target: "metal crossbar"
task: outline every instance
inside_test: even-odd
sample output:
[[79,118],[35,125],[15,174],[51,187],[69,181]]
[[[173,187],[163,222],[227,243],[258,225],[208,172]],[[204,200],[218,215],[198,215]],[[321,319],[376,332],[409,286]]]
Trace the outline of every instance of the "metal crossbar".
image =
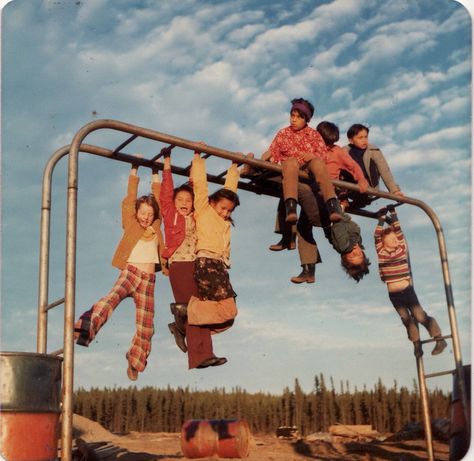
[[[76,238],[77,228],[78,153],[87,153],[126,163],[162,169],[162,164],[154,161],[164,155],[166,149],[177,147],[204,153],[204,159],[214,155],[240,164],[244,163],[261,171],[246,181],[239,181],[238,188],[256,193],[278,197],[281,195],[278,178],[281,174],[281,167],[275,164],[247,157],[242,154],[233,152],[114,120],[97,120],[83,126],[75,135],[71,144],[58,149],[50,158],[44,170],[41,212],[39,280],[38,307],[37,353],[47,353],[47,318],[49,309],[64,303],[64,347],[50,354],[64,356],[63,365],[62,417],[61,442],[61,461],[71,461],[72,451],[73,382],[74,352],[73,332],[75,308]],[[48,304],[50,226],[52,176],[55,166],[60,159],[68,154],[68,175],[67,206],[65,292],[64,299]],[[444,235],[439,220],[433,210],[422,201],[369,188],[367,194],[375,197],[388,199],[399,204],[409,204],[422,209],[429,217],[436,231],[444,282],[454,355],[456,368],[450,373],[457,373],[461,400],[466,421],[468,421],[468,408],[457,323],[454,306]],[[91,133],[103,129],[110,129],[132,135],[113,150],[84,143],[85,138]],[[137,138],[143,138],[169,144],[150,160],[140,158],[121,152],[124,148]],[[417,361],[429,461],[433,460],[433,453],[427,391],[425,379],[439,374],[424,375],[423,362],[420,357]],[[332,180],[333,185],[354,191],[360,191],[357,185],[338,180]],[[189,175],[190,166],[180,167],[171,165],[172,173],[185,176]],[[350,210],[351,213],[370,218],[377,218],[379,214],[365,210]],[[208,181],[219,184],[224,184],[223,173],[215,175],[207,174]],[[308,183],[310,179],[306,173],[300,171],[299,176],[300,181]]]

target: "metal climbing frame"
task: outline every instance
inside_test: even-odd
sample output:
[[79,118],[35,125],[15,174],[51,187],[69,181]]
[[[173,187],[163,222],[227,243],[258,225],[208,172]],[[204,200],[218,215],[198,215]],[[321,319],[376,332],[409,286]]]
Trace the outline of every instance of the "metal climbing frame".
[[[240,164],[244,163],[264,171],[259,180],[239,181],[239,189],[272,196],[279,196],[278,188],[272,186],[271,176],[279,176],[282,170],[278,165],[246,157],[242,154],[202,144],[119,121],[103,119],[94,121],[83,126],[74,136],[71,144],[58,149],[50,158],[44,170],[41,211],[39,280],[37,340],[37,352],[47,354],[47,331],[48,313],[50,309],[64,304],[64,339],[63,348],[49,354],[63,356],[61,451],[61,461],[72,461],[73,374],[74,364],[74,347],[73,334],[75,311],[76,237],[77,229],[78,152],[87,153],[127,163],[135,163],[147,167],[157,166],[155,162],[161,154],[149,159],[140,158],[120,152],[137,138],[143,138],[186,149],[199,151],[208,156],[217,156]],[[438,241],[451,333],[443,337],[452,339],[455,364],[455,369],[426,375],[424,371],[422,358],[417,359],[417,365],[423,411],[428,457],[430,461],[434,460],[429,406],[426,385],[426,378],[455,373],[457,377],[465,421],[469,421],[468,414],[468,401],[466,392],[458,331],[444,236],[441,225],[434,211],[423,202],[409,197],[400,197],[386,192],[370,189],[366,192],[374,196],[412,205],[419,207],[428,215],[434,225]],[[53,170],[58,161],[68,154],[67,211],[65,285],[64,297],[53,302],[48,301],[51,196]],[[114,150],[83,143],[86,137],[94,131],[107,129],[129,134],[128,138]],[[208,181],[223,185],[225,172],[215,175],[208,174]],[[333,179],[333,184],[354,191],[358,191],[357,185]],[[172,173],[188,176],[190,169],[172,166]],[[352,213],[376,219],[376,214],[366,210],[354,210]],[[308,176],[301,171],[300,180],[308,183]]]

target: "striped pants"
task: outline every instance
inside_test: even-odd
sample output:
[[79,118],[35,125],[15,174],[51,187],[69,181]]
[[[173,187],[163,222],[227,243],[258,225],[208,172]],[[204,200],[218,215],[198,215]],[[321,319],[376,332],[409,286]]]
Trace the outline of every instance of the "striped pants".
[[81,329],[83,318],[90,318],[89,343],[94,339],[100,329],[108,320],[119,303],[128,296],[133,297],[136,308],[136,330],[127,354],[128,360],[131,366],[140,372],[144,371],[151,348],[151,339],[154,333],[154,296],[155,274],[143,272],[130,264],[121,272],[111,291],[92,306],[90,310],[85,312],[75,324],[75,329]]

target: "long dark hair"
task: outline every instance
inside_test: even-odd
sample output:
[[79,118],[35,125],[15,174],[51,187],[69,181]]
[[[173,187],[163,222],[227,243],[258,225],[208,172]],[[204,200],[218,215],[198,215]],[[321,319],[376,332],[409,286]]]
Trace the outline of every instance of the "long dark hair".
[[369,273],[369,265],[371,264],[367,256],[363,253],[364,254],[363,261],[359,264],[353,264],[348,262],[344,257],[344,255],[341,255],[341,265],[347,275],[354,279],[358,283],[365,275]]
[[159,219],[160,215],[160,209],[155,197],[151,194],[148,195],[144,195],[136,199],[135,204],[135,212],[138,212],[138,208],[139,209],[141,204],[144,203],[152,207],[154,214],[153,220]]
[[[209,202],[216,203],[223,199],[226,199],[230,201],[234,204],[234,209],[241,204],[238,195],[230,189],[225,188],[221,188],[216,191],[209,196]],[[230,216],[228,219],[233,225],[234,223]]]

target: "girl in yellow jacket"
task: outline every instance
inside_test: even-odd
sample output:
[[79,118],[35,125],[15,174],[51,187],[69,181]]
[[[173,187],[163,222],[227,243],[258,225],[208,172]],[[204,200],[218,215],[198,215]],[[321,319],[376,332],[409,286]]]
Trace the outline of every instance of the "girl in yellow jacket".
[[[220,332],[230,327],[237,313],[235,301],[236,294],[231,285],[228,272],[230,264],[231,214],[240,202],[236,193],[239,176],[239,171],[236,164],[232,164],[227,173],[224,187],[208,196],[208,188],[205,161],[197,151],[192,162],[191,176],[194,193],[194,215],[196,222],[196,230],[197,238],[194,276],[198,289],[198,297],[192,296],[187,306],[183,305],[175,305],[174,314],[178,321],[187,315],[187,322],[191,325],[211,326],[211,332]],[[205,360],[196,368],[205,368],[209,366],[217,366],[226,363],[227,359],[223,357],[217,357],[213,354]]]

